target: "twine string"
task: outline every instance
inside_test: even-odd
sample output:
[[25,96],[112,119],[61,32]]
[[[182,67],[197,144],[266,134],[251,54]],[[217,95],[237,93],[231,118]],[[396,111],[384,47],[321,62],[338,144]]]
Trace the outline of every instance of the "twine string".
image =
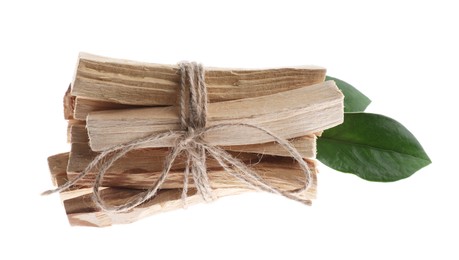
[[[309,200],[303,198],[300,194],[312,186],[312,175],[308,166],[296,148],[285,139],[278,136],[269,130],[260,126],[243,122],[218,124],[207,127],[207,91],[205,83],[204,72],[202,65],[194,63],[183,62],[179,64],[180,76],[179,104],[180,130],[157,133],[122,144],[113,147],[103,151],[75,178],[56,188],[42,193],[45,195],[66,190],[75,184],[89,173],[96,171],[96,176],[93,186],[93,202],[101,209],[108,212],[123,212],[128,211],[153,198],[166,180],[176,158],[184,152],[186,159],[182,192],[181,197],[185,206],[189,184],[189,177],[193,178],[196,189],[205,201],[211,201],[215,199],[207,172],[206,161],[207,155],[212,156],[227,173],[253,189],[274,193],[306,204],[310,204]],[[243,128],[255,130],[269,136],[288,152],[299,165],[305,177],[305,182],[302,188],[292,191],[284,191],[271,185],[252,169],[240,160],[234,157],[223,149],[205,142],[204,137],[206,133],[229,128]],[[171,149],[164,162],[164,167],[157,179],[150,188],[121,205],[110,205],[103,200],[100,194],[100,190],[105,174],[114,163],[129,152],[138,148],[154,147],[164,139],[175,139],[175,144]]]

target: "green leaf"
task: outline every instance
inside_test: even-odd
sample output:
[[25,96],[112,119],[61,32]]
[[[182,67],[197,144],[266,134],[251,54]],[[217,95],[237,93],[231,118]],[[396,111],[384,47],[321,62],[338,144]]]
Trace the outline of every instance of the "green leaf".
[[344,116],[344,123],[336,127],[326,130],[317,141],[318,159],[327,166],[342,172],[352,173],[364,179],[371,181],[387,182],[400,180],[408,177],[431,162],[421,145],[417,140],[403,125],[392,119],[382,115],[365,113],[346,113]]
[[328,76],[326,76],[326,80],[334,80],[337,86],[343,93],[345,97],[344,102],[344,112],[363,112],[371,102],[371,100],[358,90],[354,87],[346,82],[336,78]]

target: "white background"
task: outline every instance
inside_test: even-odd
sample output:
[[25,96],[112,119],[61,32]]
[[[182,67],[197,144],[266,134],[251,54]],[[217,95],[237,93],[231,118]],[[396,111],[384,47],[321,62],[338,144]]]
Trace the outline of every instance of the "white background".
[[[239,1],[217,2],[187,1],[141,2],[43,1],[2,1],[0,5],[1,169],[0,259],[128,259],[188,258],[217,259],[432,259],[459,259],[458,168],[457,148],[458,144],[457,105],[459,45],[458,34],[459,16],[454,1],[361,1],[299,1],[259,2]],[[352,175],[335,172],[321,165],[320,169],[318,198],[311,208],[273,195],[257,193],[224,198],[213,203],[153,216],[133,224],[100,229],[69,226],[58,196],[42,197],[38,193],[51,187],[46,156],[69,150],[66,140],[66,125],[62,115],[62,96],[71,80],[79,50],[106,56],[172,64],[182,60],[195,60],[209,66],[257,68],[312,64],[327,67],[329,74],[350,82],[373,100],[367,111],[388,115],[401,122],[416,135],[434,162],[410,178],[394,183],[368,183]]]

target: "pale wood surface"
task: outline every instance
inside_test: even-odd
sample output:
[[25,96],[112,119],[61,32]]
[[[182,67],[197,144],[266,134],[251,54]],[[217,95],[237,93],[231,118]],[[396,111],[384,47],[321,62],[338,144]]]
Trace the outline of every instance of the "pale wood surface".
[[[102,57],[84,53],[80,53],[76,71],[72,86],[72,95],[80,97],[123,104],[153,106],[158,105],[176,105],[177,92],[179,85],[178,65],[162,65]],[[267,95],[321,82],[325,79],[326,69],[314,66],[257,70],[253,69],[226,69],[206,68],[205,75],[209,101],[215,102]]]
[[[276,142],[270,142],[266,143],[247,145],[221,146],[222,148],[228,151],[250,153],[255,153],[267,155],[283,156],[287,157],[291,157],[291,154],[287,151],[280,145]],[[294,146],[303,158],[316,158],[316,135],[312,134],[313,135],[304,136],[292,139],[289,140],[290,144]]]
[[[54,186],[59,186],[65,184],[69,179],[66,171],[67,165],[69,158],[69,153],[61,153],[48,157],[48,165],[50,170],[51,176],[52,181]],[[92,188],[75,186],[67,190],[60,193],[61,200],[65,200],[81,196],[92,192]],[[105,189],[107,187],[102,187],[101,190]]]
[[[104,179],[103,186],[143,189],[150,187],[157,179],[163,168],[163,163],[166,152],[159,149],[151,149],[148,151],[143,151],[143,154],[136,153],[130,154],[116,162],[113,166],[106,174]],[[283,189],[300,188],[301,184],[296,180],[303,178],[303,172],[292,158],[285,157],[263,156],[255,154],[242,153],[233,155],[249,165],[268,181],[278,188]],[[207,158],[206,162],[211,180],[211,186],[215,188],[241,187],[241,183],[236,179],[225,172],[217,162],[211,158]],[[164,184],[162,188],[181,188],[183,185],[184,158],[178,158],[174,164],[167,180]],[[88,163],[84,164],[82,159],[78,161],[79,165],[72,165],[75,161],[70,160],[68,167],[67,174],[70,179],[75,178]],[[89,186],[93,183],[95,175],[93,171],[76,184],[83,187]],[[193,182],[189,181],[192,188],[194,186]],[[74,171],[75,167],[79,170]]]
[[[291,155],[283,148],[275,142],[269,142],[267,143],[255,144],[249,145],[227,146],[223,146],[222,148],[228,151],[255,153],[270,155],[282,156],[286,156],[291,157]],[[303,158],[315,158],[316,154],[316,135],[315,134],[311,135],[295,138],[288,141],[296,148]],[[86,126],[83,121],[77,121],[81,123],[69,123],[68,134],[68,143],[89,143],[89,137],[87,131]]]
[[[254,98],[250,98],[209,104],[208,113],[208,126],[216,125],[224,123],[233,123],[244,122],[264,127],[275,133],[282,138],[289,139],[319,132],[337,125],[343,123],[343,101],[344,97],[332,80],[322,83],[270,95]],[[95,151],[101,151],[116,145],[124,143],[156,133],[179,129],[179,122],[177,108],[173,107],[151,107],[153,108],[126,109],[96,112],[90,113],[87,119],[87,127],[90,139],[91,148]],[[222,146],[243,145],[272,142],[273,138],[255,129],[236,127],[230,127],[206,133],[204,140],[209,144]],[[171,139],[163,139],[162,143],[150,144],[145,145],[152,147],[171,147],[175,140]]]
[[[163,169],[165,157],[168,153],[168,149],[160,148],[147,148],[145,149],[133,150],[114,163],[110,170],[113,173],[135,173],[156,172]],[[81,172],[95,157],[98,153],[92,151],[86,143],[74,143],[71,147],[70,158],[68,168],[67,170],[69,174],[73,174]],[[234,156],[246,162],[252,161],[257,162],[259,159],[260,155],[249,153],[233,153]],[[178,158],[172,167],[172,169],[183,169],[185,164],[183,158]],[[208,167],[213,168],[219,166],[215,160],[207,160]]]
[[[81,172],[94,158],[98,151],[158,132],[178,130],[177,92],[179,88],[178,66],[145,63],[100,57],[82,53],[79,58],[74,80],[64,96],[64,115],[68,122],[68,140],[71,144],[71,152],[50,156],[48,161],[54,185],[61,185]],[[315,157],[316,134],[343,122],[343,95],[333,82],[324,82],[326,69],[310,66],[303,67],[256,70],[206,68],[206,82],[209,101],[208,126],[221,124],[242,122],[264,127],[292,143],[305,158]],[[221,146],[255,170],[259,175],[274,187],[287,191],[293,191],[302,187],[306,177],[296,162],[270,137],[256,130],[239,126],[206,133],[204,137],[207,143]],[[91,173],[72,187],[60,194],[71,225],[100,226],[130,223],[146,216],[183,207],[182,199],[184,158],[178,157],[166,181],[157,195],[147,202],[128,212],[114,214],[101,211],[92,201],[92,189],[95,173]],[[102,197],[110,204],[120,204],[140,194],[157,180],[169,147],[173,146],[173,139],[154,145],[148,144],[142,149],[132,151],[115,163],[108,171],[101,190]],[[206,158],[211,186],[217,198],[253,190],[223,170],[213,158]],[[313,182],[312,188],[301,193],[301,197],[310,201],[315,198],[317,181],[315,161],[305,159],[312,172]],[[193,182],[190,177],[190,190],[186,203],[190,205],[202,202],[201,196],[196,193]]]
[[85,121],[87,116],[90,112],[109,110],[132,108],[141,107],[139,106],[128,105],[122,104],[97,100],[93,100],[79,97],[76,97],[74,103],[75,103],[74,107],[73,116],[76,119]]
[[85,121],[74,120],[70,120],[68,121],[67,134],[67,142],[70,143],[89,143],[89,137],[87,133]]
[[64,118],[69,120],[74,119],[73,113],[74,115],[75,101],[75,97],[71,95],[71,87],[70,84],[63,98],[64,116]]
[[[92,189],[78,187],[74,187],[69,191],[65,191],[60,194],[63,201],[70,224],[75,225],[103,227],[115,224],[124,224],[133,222],[150,215],[166,211],[182,208],[183,202],[180,197],[181,193],[181,189],[163,189],[151,200],[126,213],[119,213],[115,214],[111,213],[103,212],[95,206],[91,198]],[[48,160],[53,182],[58,185],[64,184],[67,179],[65,170],[67,166],[68,157],[68,153],[51,156]],[[104,187],[101,193],[103,198],[110,204],[120,204],[135,196],[139,195],[142,191],[140,190],[108,187]],[[313,174],[313,185],[311,189],[302,193],[301,196],[305,199],[315,199],[317,180],[315,163],[311,160],[307,160]],[[249,191],[247,187],[241,186],[241,188],[234,187],[230,188],[214,188],[214,194],[218,197],[237,194],[244,192]],[[203,202],[201,196],[196,194],[194,189],[190,189],[189,196],[186,201],[187,205],[192,205],[198,203]],[[285,183],[287,185],[285,190],[293,190],[300,186],[304,182],[304,178],[296,178]],[[283,174],[275,174],[280,178],[278,183],[274,182],[273,185],[278,185],[285,181],[282,180]],[[297,167],[290,163],[293,168]],[[287,160],[284,157],[283,161]]]
[[[120,224],[128,224],[156,214],[178,209],[182,209],[185,205],[181,198],[181,190],[177,189],[159,191],[157,195],[149,201],[139,206],[128,212],[122,213],[112,213],[99,210],[94,204],[91,199],[91,194],[85,195],[64,201],[64,205],[66,209],[69,223],[74,226],[80,226],[103,227]],[[103,197],[109,204],[121,204],[127,201],[131,198],[140,194],[140,191],[136,190],[109,188],[101,192]],[[240,194],[251,190],[243,189],[213,189],[214,197],[219,198],[225,196]],[[186,199],[186,205],[189,206],[204,202],[201,196],[193,193],[193,188]]]

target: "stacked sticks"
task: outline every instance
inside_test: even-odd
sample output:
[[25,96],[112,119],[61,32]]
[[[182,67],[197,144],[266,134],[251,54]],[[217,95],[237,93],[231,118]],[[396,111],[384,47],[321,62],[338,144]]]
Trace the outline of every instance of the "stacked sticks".
[[[70,152],[51,156],[48,160],[54,184],[59,186],[76,177],[103,151],[152,134],[178,130],[179,120],[177,105],[177,94],[180,83],[179,67],[105,58],[87,54],[80,54],[74,79],[64,97],[64,113],[68,123],[68,140],[71,144]],[[324,83],[325,69],[310,66],[306,67],[254,70],[206,68],[205,80],[209,100],[207,122],[209,126],[225,123],[244,122],[268,129],[281,138],[289,140],[309,166],[312,186],[300,194],[303,199],[308,200],[315,198],[316,184],[316,169],[314,161],[316,149],[316,136],[322,131],[342,123],[343,117],[343,96],[332,80]],[[203,201],[191,180],[185,202],[182,197],[185,162],[187,158],[180,156],[173,164],[169,175],[159,191],[153,198],[129,211],[121,213],[113,213],[102,210],[92,200],[94,180],[98,169],[92,170],[70,188],[60,192],[71,225],[102,226],[132,222],[151,214],[183,207],[184,202],[189,205]],[[234,127],[206,134],[204,138],[206,143],[220,147],[247,165],[269,184],[279,190],[292,191],[301,189],[306,181],[304,172],[288,151],[274,141],[272,137],[244,128]],[[163,169],[166,157],[175,140],[166,140],[131,151],[115,162],[105,174],[100,191],[101,197],[109,204],[119,205],[142,193],[156,181]],[[208,175],[213,194],[218,197],[249,191],[254,188],[228,174],[215,159],[209,157],[206,161]]]

